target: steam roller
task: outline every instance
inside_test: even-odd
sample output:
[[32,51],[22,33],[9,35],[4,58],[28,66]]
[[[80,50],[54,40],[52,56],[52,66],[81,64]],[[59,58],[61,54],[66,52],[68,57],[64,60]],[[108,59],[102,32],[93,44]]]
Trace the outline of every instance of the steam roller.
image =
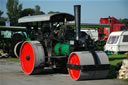
[[[31,41],[24,41],[20,49],[20,61],[22,69],[24,73],[29,75],[36,74],[42,72],[42,70],[45,70],[45,67],[49,67],[53,69],[58,69],[62,71],[65,69],[67,69],[71,78],[74,80],[80,80],[97,79],[101,79],[106,78],[109,72],[109,68],[110,66],[108,58],[105,52],[101,51],[99,51],[95,43],[87,33],[80,31],[80,10],[81,6],[79,5],[75,5],[74,8],[74,16],[70,14],[66,13],[61,13],[44,15],[34,16],[23,17],[18,20],[19,23],[23,23],[28,24],[35,22],[40,22],[42,23],[41,27],[36,26],[34,26],[39,28],[40,29],[35,28],[31,29],[32,28],[27,26],[28,31],[28,36],[32,35],[35,36],[31,38]],[[75,29],[73,26],[67,25],[68,21],[74,21],[75,19]],[[49,27],[45,27],[49,22]],[[32,32],[29,31],[32,30]]]
[[[109,72],[109,65],[110,67],[108,57],[103,51],[82,51],[80,52],[72,52],[69,56],[67,64],[68,71],[70,76],[73,80],[80,80],[95,79],[99,79],[106,78]],[[43,46],[41,45],[39,41],[28,41],[30,42],[26,41],[28,42],[24,42],[21,48],[20,58],[21,64],[22,69],[25,74],[30,74],[28,75],[36,74],[40,72],[41,72],[41,70],[45,65],[45,60],[46,56],[45,55]]]

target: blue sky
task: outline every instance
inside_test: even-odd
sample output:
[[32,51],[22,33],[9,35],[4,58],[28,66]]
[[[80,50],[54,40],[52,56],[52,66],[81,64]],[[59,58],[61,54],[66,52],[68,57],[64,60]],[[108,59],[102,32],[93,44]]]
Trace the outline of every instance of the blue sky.
[[[45,11],[43,12],[48,13],[50,11],[56,11],[65,12],[69,13],[74,14],[73,4],[74,5],[81,5],[81,21],[85,23],[99,23],[99,19],[102,17],[114,16],[115,17],[119,19],[122,18],[128,18],[128,0],[19,0],[19,2],[23,4],[23,8],[34,8],[36,4],[37,5],[40,5],[42,11]],[[0,0],[0,10],[1,10],[5,12],[3,16],[7,16],[6,13],[6,1],[8,0]]]

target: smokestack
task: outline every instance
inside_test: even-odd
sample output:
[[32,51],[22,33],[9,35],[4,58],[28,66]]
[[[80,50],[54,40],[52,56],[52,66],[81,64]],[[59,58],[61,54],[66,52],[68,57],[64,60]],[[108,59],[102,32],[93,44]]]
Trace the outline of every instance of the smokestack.
[[76,32],[76,40],[79,40],[80,36],[80,29],[81,17],[81,6],[79,5],[74,5],[74,12],[75,20]]

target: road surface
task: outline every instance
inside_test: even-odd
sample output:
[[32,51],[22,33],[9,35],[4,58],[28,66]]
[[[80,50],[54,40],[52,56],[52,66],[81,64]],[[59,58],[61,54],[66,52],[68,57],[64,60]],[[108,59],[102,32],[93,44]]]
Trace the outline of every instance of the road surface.
[[69,76],[70,75],[66,74],[54,73],[54,72],[50,70],[46,70],[39,75],[25,75],[22,71],[20,65],[21,64],[17,62],[9,61],[6,59],[0,59],[0,85],[128,85],[128,82],[124,82],[119,80],[110,79],[94,80],[77,81],[72,80]]

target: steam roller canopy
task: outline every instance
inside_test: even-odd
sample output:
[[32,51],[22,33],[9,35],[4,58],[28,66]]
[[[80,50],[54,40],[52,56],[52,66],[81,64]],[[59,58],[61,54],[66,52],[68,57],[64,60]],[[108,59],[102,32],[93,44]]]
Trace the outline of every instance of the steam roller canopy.
[[45,60],[45,56],[43,47],[42,46],[39,41],[26,41],[22,44],[20,54],[20,61],[22,69],[25,74],[34,74],[39,72],[41,70],[39,68],[41,64],[44,64]]
[[73,80],[78,80],[93,79],[106,78],[109,72],[109,61],[107,55],[102,51],[83,51],[81,52],[72,52],[69,57],[68,62],[68,66],[67,64],[68,70],[68,71],[70,75]]

